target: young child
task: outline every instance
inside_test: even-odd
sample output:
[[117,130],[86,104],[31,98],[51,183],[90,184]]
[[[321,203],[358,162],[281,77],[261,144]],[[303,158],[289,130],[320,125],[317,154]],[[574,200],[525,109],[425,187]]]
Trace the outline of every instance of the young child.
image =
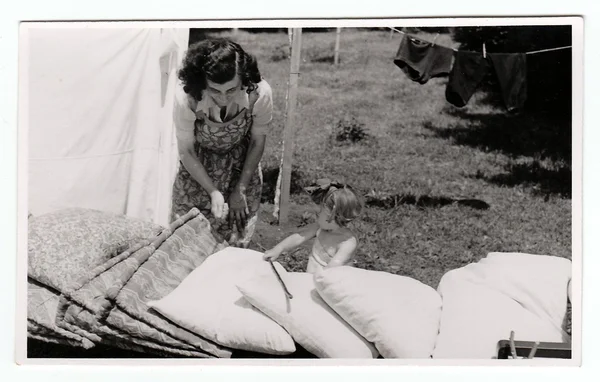
[[344,265],[351,265],[357,246],[357,240],[354,234],[347,228],[347,224],[359,216],[362,209],[362,202],[360,198],[352,188],[346,185],[325,181],[316,187],[312,187],[312,198],[321,206],[317,222],[288,237],[271,249],[266,251],[263,258],[272,261],[276,260],[282,253],[287,252],[314,238],[312,252],[308,261],[307,272],[314,273],[321,269]]

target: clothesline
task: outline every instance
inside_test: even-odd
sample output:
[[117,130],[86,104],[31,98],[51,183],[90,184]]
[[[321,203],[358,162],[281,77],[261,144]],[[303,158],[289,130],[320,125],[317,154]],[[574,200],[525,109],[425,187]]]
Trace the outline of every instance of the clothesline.
[[[535,51],[525,52],[525,54],[534,54],[546,52],[559,50],[568,49],[572,48],[572,46],[562,46],[564,47],[549,48]],[[436,44],[434,38],[434,42],[431,42],[415,37],[397,29],[392,27],[387,27],[390,29],[394,31],[411,37],[422,41],[431,43],[432,45],[436,45],[441,46],[443,45],[437,44]],[[446,48],[451,49],[456,52],[458,50],[454,48],[450,48],[446,47]]]
[[571,48],[571,46],[566,46],[562,47],[552,48],[540,50],[528,52],[524,53],[526,54],[533,54],[545,52],[558,50],[567,49]]

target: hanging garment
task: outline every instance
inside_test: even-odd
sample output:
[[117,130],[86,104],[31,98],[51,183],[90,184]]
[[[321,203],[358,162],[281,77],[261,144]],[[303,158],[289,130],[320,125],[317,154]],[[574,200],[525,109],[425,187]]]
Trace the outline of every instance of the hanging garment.
[[475,52],[457,51],[454,56],[454,64],[450,73],[448,83],[446,89],[446,98],[448,102],[458,107],[464,107],[468,102],[489,70],[490,65],[487,59],[480,53]]
[[517,54],[495,53],[493,54],[488,54],[497,76],[504,102],[508,111],[512,111],[520,109],[524,106],[527,95],[527,79],[526,54]]
[[508,111],[513,111],[523,107],[527,96],[527,78],[526,55],[521,53],[487,53],[485,58],[480,52],[465,52],[457,51],[455,55],[454,64],[450,74],[446,90],[446,100],[457,107],[464,107],[468,102],[490,70],[494,71],[498,80],[504,103]]
[[452,63],[453,51],[448,48],[427,42],[423,42],[408,36],[403,36],[397,53],[394,62],[410,79],[421,84],[425,84],[431,78],[446,75],[450,72]]
[[[532,109],[558,108],[563,109],[565,115],[571,115],[573,106],[572,102],[561,102],[561,100],[571,100],[573,92],[572,81],[573,66],[572,49],[563,49],[559,50],[548,51],[541,54],[527,54],[527,98],[525,107]],[[535,95],[533,98],[528,95]]]

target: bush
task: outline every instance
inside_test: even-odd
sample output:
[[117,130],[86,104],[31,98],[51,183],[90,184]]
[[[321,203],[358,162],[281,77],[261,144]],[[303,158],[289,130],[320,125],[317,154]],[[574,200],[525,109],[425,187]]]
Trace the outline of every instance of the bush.
[[367,138],[368,136],[367,132],[365,131],[364,124],[360,122],[354,117],[348,119],[343,119],[339,120],[334,130],[335,140],[339,142],[348,142],[348,141],[353,143],[361,141]]

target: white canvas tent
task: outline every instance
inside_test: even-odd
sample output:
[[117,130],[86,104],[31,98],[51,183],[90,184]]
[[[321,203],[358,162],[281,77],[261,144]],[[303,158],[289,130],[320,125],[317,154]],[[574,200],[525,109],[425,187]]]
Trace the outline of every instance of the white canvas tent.
[[97,28],[92,27],[64,29],[36,28],[29,29],[28,48],[28,174],[28,211],[35,215],[70,207],[91,208],[154,221],[165,226],[168,222],[171,199],[171,189],[178,163],[173,118],[173,94],[177,79],[176,70],[188,43],[189,29],[175,29],[153,28],[149,29]]

